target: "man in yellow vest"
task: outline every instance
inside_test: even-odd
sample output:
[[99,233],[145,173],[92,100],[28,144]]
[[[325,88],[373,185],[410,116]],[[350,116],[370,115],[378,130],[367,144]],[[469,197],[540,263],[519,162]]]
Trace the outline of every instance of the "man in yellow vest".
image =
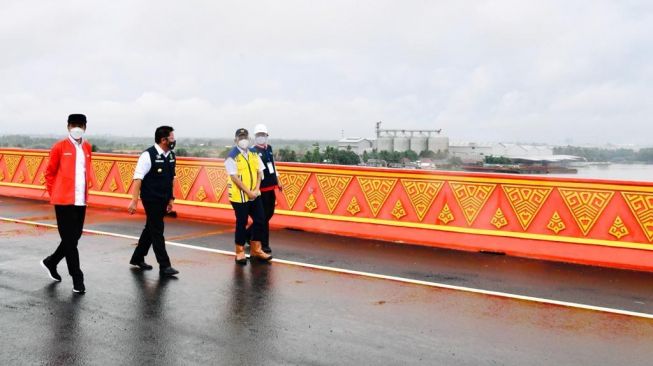
[[249,216],[253,221],[251,229],[250,258],[268,262],[273,258],[262,250],[262,244],[264,213],[261,197],[260,186],[264,170],[264,166],[258,154],[249,148],[249,137],[247,129],[241,128],[235,132],[235,141],[236,145],[230,152],[225,161],[225,167],[230,178],[228,184],[229,199],[233,207],[236,218],[235,249],[236,255],[235,260],[237,264],[245,265],[247,261],[244,246],[248,239],[247,226]]

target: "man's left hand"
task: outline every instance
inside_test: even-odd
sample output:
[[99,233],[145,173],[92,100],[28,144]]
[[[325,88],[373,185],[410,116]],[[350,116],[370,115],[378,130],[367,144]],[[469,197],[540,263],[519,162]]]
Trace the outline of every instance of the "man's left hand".
[[170,200],[167,206],[166,211],[167,212],[169,213],[170,212],[173,210],[173,206],[174,202],[173,200]]

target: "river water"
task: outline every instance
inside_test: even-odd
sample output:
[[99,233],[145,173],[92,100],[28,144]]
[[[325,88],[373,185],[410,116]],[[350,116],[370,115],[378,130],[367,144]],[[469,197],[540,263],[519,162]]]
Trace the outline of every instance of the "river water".
[[545,175],[546,177],[591,178],[615,180],[653,182],[653,164],[612,164],[607,166],[598,166],[578,167],[578,174],[553,174]]

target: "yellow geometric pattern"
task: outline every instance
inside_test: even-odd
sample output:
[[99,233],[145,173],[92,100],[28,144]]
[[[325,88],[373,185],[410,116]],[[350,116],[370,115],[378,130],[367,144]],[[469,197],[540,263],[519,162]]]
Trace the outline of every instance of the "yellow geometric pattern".
[[607,206],[615,192],[607,191],[583,189],[559,188],[559,192],[561,193],[563,200],[569,209],[584,235],[586,236],[592,228],[603,211]]
[[406,179],[402,179],[401,182],[420,221],[423,220],[427,212],[431,207],[436,197],[443,185],[443,181],[410,180]]
[[44,158],[43,164],[45,168],[41,172],[39,181],[40,185],[44,186],[46,184],[45,173],[47,171],[47,167],[49,163],[49,157],[45,157],[47,158]]
[[557,211],[555,211],[547,225],[547,228],[557,234],[566,228],[566,226]]
[[114,161],[98,160],[92,160],[92,166],[97,182],[97,190],[101,190],[114,164]]
[[495,226],[498,230],[505,226],[509,224],[501,208],[498,208],[491,220],[491,224]]
[[18,155],[6,155],[5,153],[4,158],[5,163],[7,170],[7,181],[12,181],[13,178],[19,164],[21,160],[22,156]]
[[388,198],[397,182],[397,179],[391,178],[377,178],[357,177],[357,179],[367,202],[375,218]]
[[183,199],[186,199],[188,194],[194,183],[201,169],[201,166],[176,166],[176,179],[179,183],[179,184]]
[[22,183],[26,180],[25,179],[24,175],[22,171],[20,171],[16,179],[16,180],[18,183]]
[[449,182],[455,198],[462,210],[468,224],[468,225],[472,225],[476,218],[496,187],[496,184],[478,183]]
[[641,227],[649,241],[653,241],[653,194],[623,192],[621,192],[628,205]]
[[224,168],[210,167],[206,167],[205,169],[216,200],[219,201],[223,193],[227,186],[228,182],[228,177],[227,173]]
[[445,203],[445,204],[438,216],[438,219],[445,225],[454,220],[455,220],[455,218],[449,207],[447,203]]
[[25,163],[28,175],[29,181],[29,183],[31,183],[35,180],[36,173],[42,162],[44,157],[42,156],[26,156],[25,159]]
[[552,188],[548,187],[540,187],[509,185],[503,185],[502,187],[507,198],[517,217],[520,224],[524,230],[527,230],[529,226],[544,204],[552,191]]
[[118,188],[118,186],[115,177],[113,177],[111,182],[109,186],[109,189],[113,192],[115,192]]
[[407,215],[407,214],[400,200],[397,200],[391,214],[393,216],[398,220]]
[[360,212],[361,210],[360,206],[356,197],[354,195],[351,200],[347,208],[347,211],[353,216],[354,216]]
[[303,190],[310,176],[310,173],[292,172],[283,172],[279,174],[279,179],[283,187],[283,193],[285,197],[289,207],[292,210],[300,194]]
[[306,203],[305,204],[305,208],[310,212],[311,212],[318,208],[317,202],[314,195],[311,193]]
[[615,219],[614,223],[612,225],[609,230],[609,234],[610,234],[617,238],[618,240],[625,236],[629,234],[629,231],[625,224],[624,224],[622,219],[618,216]]
[[334,211],[341,199],[345,191],[349,185],[353,177],[352,176],[336,175],[316,174],[316,178],[321,191],[325,199],[328,208],[331,213]]
[[207,198],[207,196],[204,186],[200,186],[199,190],[196,192],[195,196],[195,200],[200,202]]
[[128,192],[133,180],[134,170],[135,172],[136,163],[126,162],[120,162],[120,161],[116,163],[118,168],[119,176],[126,194]]

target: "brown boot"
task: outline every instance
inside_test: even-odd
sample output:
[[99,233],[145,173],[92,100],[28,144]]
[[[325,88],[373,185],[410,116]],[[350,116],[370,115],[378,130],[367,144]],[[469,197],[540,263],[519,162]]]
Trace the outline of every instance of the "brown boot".
[[240,245],[236,244],[235,247],[235,254],[236,252],[235,261],[236,263],[242,265],[246,265],[247,263],[247,258],[245,253],[245,249],[243,245]]
[[257,259],[261,261],[270,261],[272,258],[272,256],[262,251],[262,245],[260,241],[251,241],[250,244],[250,257],[253,258]]

